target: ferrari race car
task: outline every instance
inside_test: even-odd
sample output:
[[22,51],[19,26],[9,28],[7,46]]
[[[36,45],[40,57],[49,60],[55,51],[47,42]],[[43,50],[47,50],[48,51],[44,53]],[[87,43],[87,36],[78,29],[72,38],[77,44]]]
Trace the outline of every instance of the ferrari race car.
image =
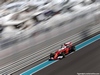
[[66,42],[68,43],[63,43],[65,44],[61,45],[61,49],[58,49],[55,53],[51,53],[50,55],[50,59],[48,60],[55,60],[65,58],[65,54],[66,55],[74,51],[75,51],[75,46],[70,42]]

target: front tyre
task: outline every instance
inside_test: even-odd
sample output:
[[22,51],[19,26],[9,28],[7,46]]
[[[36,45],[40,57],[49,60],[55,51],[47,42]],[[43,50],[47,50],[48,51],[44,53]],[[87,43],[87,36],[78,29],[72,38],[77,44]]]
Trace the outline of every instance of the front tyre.
[[50,59],[52,57],[54,57],[54,53],[51,53],[50,55]]
[[51,53],[50,56],[49,61],[53,60],[54,56],[54,53]]

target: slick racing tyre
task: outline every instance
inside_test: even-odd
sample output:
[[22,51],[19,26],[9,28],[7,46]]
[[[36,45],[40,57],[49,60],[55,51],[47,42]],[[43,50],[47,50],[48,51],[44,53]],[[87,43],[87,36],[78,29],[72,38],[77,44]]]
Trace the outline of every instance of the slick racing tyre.
[[51,53],[50,56],[49,61],[50,61],[54,60],[51,58],[54,58],[54,53]]
[[75,49],[76,51],[75,46],[72,46],[71,50],[69,51],[71,52],[75,51]]
[[50,59],[52,57],[54,57],[54,53],[51,53],[50,55]]

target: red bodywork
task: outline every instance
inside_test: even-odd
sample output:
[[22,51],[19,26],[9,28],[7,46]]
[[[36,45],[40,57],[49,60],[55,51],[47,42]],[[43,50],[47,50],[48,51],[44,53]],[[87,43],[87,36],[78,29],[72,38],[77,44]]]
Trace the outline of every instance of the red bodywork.
[[68,54],[70,51],[72,47],[73,46],[71,42],[67,42],[69,43],[64,43],[63,47],[55,52],[54,55],[55,56],[51,59],[57,60],[55,59],[58,59],[58,57],[61,53]]

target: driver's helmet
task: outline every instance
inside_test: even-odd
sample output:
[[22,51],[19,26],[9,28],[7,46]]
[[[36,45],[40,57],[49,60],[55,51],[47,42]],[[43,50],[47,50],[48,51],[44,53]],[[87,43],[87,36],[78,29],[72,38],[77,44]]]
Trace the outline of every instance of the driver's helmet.
[[66,42],[68,43],[64,43],[64,46],[71,45],[73,44],[70,42]]
[[64,43],[64,46],[66,46],[66,43]]

